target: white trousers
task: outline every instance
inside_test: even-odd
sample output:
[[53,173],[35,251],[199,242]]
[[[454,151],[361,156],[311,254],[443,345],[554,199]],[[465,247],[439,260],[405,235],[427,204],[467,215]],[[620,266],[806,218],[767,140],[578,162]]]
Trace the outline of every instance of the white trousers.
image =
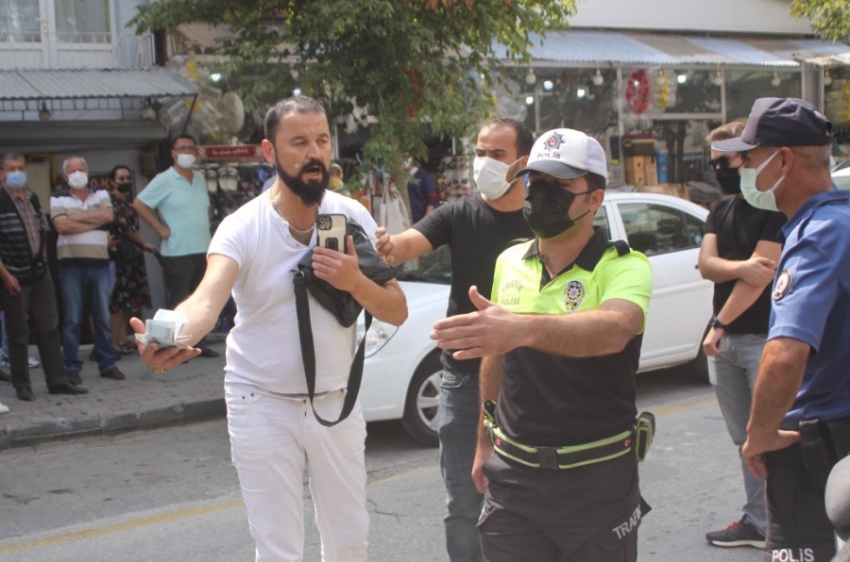
[[[325,427],[316,422],[308,399],[271,396],[241,385],[228,385],[225,392],[232,459],[238,474],[251,532],[256,544],[256,562],[302,562],[304,546],[303,495],[303,475],[306,466],[308,471],[310,492],[315,505],[316,519],[321,540],[322,562],[366,562],[369,524],[366,502],[365,440],[366,431],[359,400],[348,419],[333,427]],[[345,391],[337,391],[315,398],[316,411],[325,419],[336,420],[342,407]]]

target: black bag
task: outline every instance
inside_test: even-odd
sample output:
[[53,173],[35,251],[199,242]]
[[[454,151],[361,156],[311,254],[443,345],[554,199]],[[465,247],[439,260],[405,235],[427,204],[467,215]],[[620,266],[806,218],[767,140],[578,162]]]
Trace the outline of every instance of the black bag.
[[140,246],[130,239],[124,236],[118,243],[115,248],[119,263],[128,263],[136,261],[143,256],[144,251]]
[[[298,262],[298,270],[294,277],[297,316],[302,358],[308,390],[308,394],[315,417],[320,424],[331,427],[346,419],[351,412],[358,396],[361,382],[365,358],[365,334],[358,347],[350,370],[346,394],[341,412],[337,420],[331,422],[320,417],[316,412],[313,403],[315,391],[315,352],[307,293],[311,294],[322,307],[333,313],[342,326],[349,327],[354,323],[362,310],[362,306],[347,292],[338,290],[328,283],[315,277],[312,268],[312,249]],[[347,222],[347,235],[352,236],[360,267],[362,273],[375,282],[382,285],[395,277],[395,269],[384,261],[378,254],[360,225],[349,218]],[[368,332],[373,317],[367,311],[365,315],[365,331]]]
[[[329,283],[315,277],[312,270],[312,249],[301,258],[298,264],[298,271],[295,276],[296,292],[299,281],[303,282],[310,293],[324,308],[333,313],[343,327],[350,327],[356,320],[363,309],[349,293],[336,289]],[[351,219],[347,219],[347,236],[352,236],[361,272],[371,280],[381,285],[396,277],[395,269],[384,261],[379,255],[361,226]]]

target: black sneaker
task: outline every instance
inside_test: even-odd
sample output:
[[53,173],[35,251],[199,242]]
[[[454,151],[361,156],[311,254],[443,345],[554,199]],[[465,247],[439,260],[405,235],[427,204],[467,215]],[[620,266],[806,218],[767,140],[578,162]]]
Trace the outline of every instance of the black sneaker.
[[739,521],[734,522],[725,529],[720,531],[712,532],[706,534],[706,540],[713,545],[723,547],[751,547],[761,549],[765,549],[765,536],[753,525],[746,521],[746,515]]

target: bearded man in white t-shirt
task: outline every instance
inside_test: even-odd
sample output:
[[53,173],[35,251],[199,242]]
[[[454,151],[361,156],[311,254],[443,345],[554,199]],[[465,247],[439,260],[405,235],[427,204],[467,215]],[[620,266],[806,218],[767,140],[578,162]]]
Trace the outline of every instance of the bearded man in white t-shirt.
[[[302,480],[306,464],[322,543],[322,560],[329,562],[355,562],[367,560],[368,517],[365,500],[366,475],[364,459],[366,429],[358,402],[348,418],[331,428],[318,424],[311,410],[300,349],[293,280],[299,259],[312,248],[314,275],[350,295],[376,318],[398,326],[408,317],[405,297],[395,279],[379,286],[361,273],[351,237],[347,237],[345,253],[316,246],[316,215],[341,213],[360,224],[375,244],[376,224],[362,204],[327,190],[331,152],[331,137],[324,108],[316,101],[302,96],[284,99],[267,112],[262,146],[266,160],[276,166],[277,178],[273,187],[223,220],[211,241],[206,274],[196,291],[176,309],[185,313],[189,321],[180,334],[189,334],[193,345],[212,329],[231,291],[239,311],[227,340],[225,389],[232,453],[255,542],[257,560],[302,561],[304,540]],[[309,305],[316,350],[316,413],[327,419],[335,419],[341,410],[356,339],[356,325],[346,329],[311,297]],[[142,357],[152,370],[161,371],[197,355],[201,350],[174,347],[161,350],[154,344],[141,348]],[[134,330],[144,332],[142,322],[134,318]]]

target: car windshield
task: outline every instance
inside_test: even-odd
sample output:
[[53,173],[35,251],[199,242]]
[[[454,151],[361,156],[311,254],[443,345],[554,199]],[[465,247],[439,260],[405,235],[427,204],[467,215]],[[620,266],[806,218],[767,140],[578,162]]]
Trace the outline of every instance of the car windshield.
[[416,259],[410,260],[397,269],[397,279],[401,281],[428,282],[444,284],[450,284],[451,280],[451,271],[450,252],[448,246],[444,245],[431,252],[425,254]]

